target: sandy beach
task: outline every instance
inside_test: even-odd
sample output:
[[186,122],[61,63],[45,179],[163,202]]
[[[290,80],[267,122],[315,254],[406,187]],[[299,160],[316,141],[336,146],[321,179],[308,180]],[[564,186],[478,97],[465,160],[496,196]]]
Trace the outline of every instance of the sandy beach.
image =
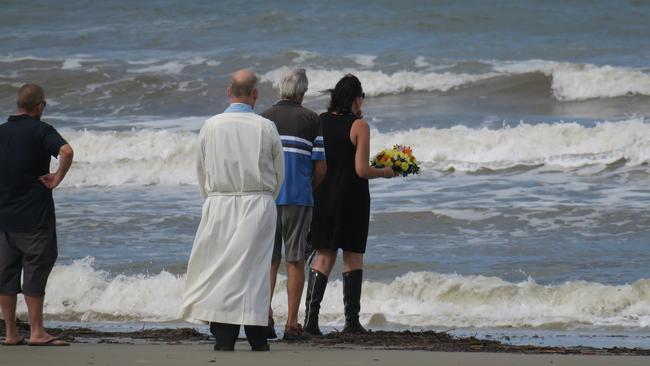
[[503,365],[649,365],[650,357],[626,356],[554,355],[534,355],[483,353],[411,351],[362,349],[358,347],[339,349],[328,349],[306,344],[273,344],[271,353],[259,353],[249,352],[246,342],[239,342],[234,353],[213,352],[209,344],[174,345],[156,344],[74,344],[70,347],[62,348],[6,347],[1,349],[0,365],[96,365],[208,365],[212,363],[226,365],[315,365],[400,365],[404,366],[419,365],[480,365],[484,366]]
[[[144,364],[161,365],[196,365],[209,363],[247,365],[296,365],[300,364],[319,365],[431,365],[614,365],[647,365],[650,361],[650,350],[625,348],[553,347],[519,346],[471,337],[455,337],[443,332],[373,332],[363,335],[353,335],[335,332],[300,343],[289,343],[281,341],[271,341],[271,353],[251,352],[246,340],[239,339],[234,353],[212,351],[214,339],[191,328],[151,329],[132,332],[101,332],[86,328],[48,328],[49,332],[71,342],[71,347],[0,347],[0,365],[140,365]],[[24,323],[20,323],[21,333],[27,335]]]

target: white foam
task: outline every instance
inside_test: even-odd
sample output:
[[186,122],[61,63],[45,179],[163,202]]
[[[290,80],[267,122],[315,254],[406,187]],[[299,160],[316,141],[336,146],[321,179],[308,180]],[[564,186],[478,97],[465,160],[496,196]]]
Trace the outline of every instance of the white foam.
[[432,66],[432,64],[426,61],[426,58],[422,56],[418,56],[414,61],[415,66],[419,68],[424,68]]
[[308,60],[313,59],[319,56],[319,53],[311,51],[305,50],[294,50],[290,52],[297,54],[297,56],[293,58],[292,62],[299,64],[303,63]]
[[[428,72],[400,71],[390,74],[379,71],[352,69],[335,70],[307,68],[307,74],[309,81],[309,88],[307,95],[313,96],[319,95],[320,91],[332,88],[341,77],[348,73],[356,75],[362,82],[365,93],[369,96],[375,96],[389,94],[397,94],[409,91],[447,91],[458,87],[501,75],[497,73],[475,74],[459,74],[447,72],[442,73]],[[281,78],[289,69],[285,67],[281,67],[261,75],[261,80],[273,83],[274,87],[278,89]]]
[[606,65],[600,66],[589,64],[577,64],[540,60],[531,60],[520,62],[499,62],[494,64],[494,70],[505,73],[516,74],[535,72],[541,72],[552,78],[552,93],[558,100],[567,101],[577,101],[598,98],[607,98],[623,96],[633,94],[650,95],[650,74],[644,70],[610,66]]
[[0,62],[3,63],[11,63],[25,61],[43,61],[45,62],[58,61],[60,62],[62,60],[55,58],[47,58],[32,56],[19,56],[5,55],[1,55],[0,58]]
[[[362,69],[346,68],[340,70],[317,68],[309,68],[310,89],[308,95],[318,95],[320,91],[333,87],[338,79],[347,73],[353,73],[361,79],[366,93],[371,96],[402,93],[412,91],[439,91],[443,92],[495,77],[505,77],[529,73],[540,72],[551,78],[551,92],[556,99],[563,101],[577,101],[600,98],[609,98],[630,95],[650,95],[650,73],[646,70],[605,65],[581,64],[541,60],[532,60],[511,62],[495,61],[484,61],[492,67],[492,71],[478,74],[444,72],[440,70],[454,65],[442,65],[434,66],[422,56],[415,57],[414,64],[420,71],[403,70],[392,73],[368,69],[376,67],[375,62],[376,57],[371,55],[347,55],[363,68]],[[262,80],[273,83],[278,88],[280,78],[289,68],[281,67],[262,74]]]
[[83,61],[83,59],[77,58],[69,58],[64,61],[62,65],[61,69],[66,70],[71,70],[78,69],[82,67],[81,61]]
[[144,60],[131,60],[127,61],[128,64],[135,65],[149,65],[160,62],[160,60],[158,59],[146,59]]
[[[365,280],[363,288],[361,318],[364,323],[377,314],[388,322],[410,327],[519,327],[544,326],[552,328],[616,326],[634,329],[650,326],[650,280],[640,280],[632,284],[608,285],[593,282],[577,281],[543,287],[531,279],[517,283],[505,281],[497,277],[466,276],[428,272],[409,272],[386,283]],[[111,320],[146,321],[176,321],[184,285],[184,276],[176,276],[164,271],[158,274],[146,275],[112,275],[94,267],[92,257],[55,267],[48,283],[44,312],[47,318],[84,321]],[[339,326],[343,321],[342,284],[338,279],[328,284],[321,310],[321,324]],[[286,278],[280,276],[276,289],[273,305],[277,323],[286,315]],[[23,317],[27,309],[21,301],[18,313]]]
[[[372,130],[371,152],[397,144],[407,144],[413,147],[416,156],[426,169],[474,171],[484,168],[497,170],[523,165],[529,166],[544,165],[562,169],[601,164],[608,164],[625,158],[628,165],[636,166],[650,161],[650,123],[639,118],[616,122],[602,122],[593,127],[587,127],[574,123],[540,124],[525,124],[496,130],[458,126],[442,129],[430,128],[384,133]],[[63,131],[63,135],[75,149],[75,163],[62,184],[69,187],[98,186],[195,185],[196,181],[195,165],[197,133],[183,129],[200,127],[204,119],[198,117],[155,122],[155,126],[168,126],[166,130],[98,131]],[[52,169],[58,164],[53,160]]]
[[371,141],[371,150],[375,151],[397,144],[407,144],[413,147],[416,157],[421,161],[430,163],[434,168],[444,170],[452,168],[463,171],[474,171],[482,168],[495,169],[503,169],[521,165],[548,165],[569,168],[594,164],[608,164],[623,158],[631,165],[638,165],[650,160],[650,124],[642,119],[631,119],[617,122],[602,122],[593,127],[586,127],[576,123],[538,124],[526,124],[495,130],[484,128],[476,129],[460,126],[444,129],[428,128],[406,131],[398,131],[384,134],[374,131]]
[[[94,269],[94,258],[87,258],[75,261],[72,265],[55,266],[48,282],[44,313],[51,318],[70,320],[90,321],[95,320],[121,320],[163,321],[174,319],[179,308],[184,284],[183,277],[173,275],[164,271],[156,275],[111,276],[108,272]],[[24,314],[26,310],[22,305],[21,310]]]
[[96,132],[86,131],[62,133],[75,149],[75,162],[64,182],[63,186],[115,186],[130,185],[143,186],[155,184],[170,185],[196,184],[195,166],[197,134],[192,132],[157,130],[145,130],[141,131],[117,132]]
[[346,56],[350,58],[357,64],[366,68],[370,68],[374,66],[376,62],[374,62],[377,57],[378,56],[371,55],[357,54],[354,54]]
[[[182,73],[187,66],[191,66],[203,64],[207,62],[212,62],[204,58],[200,57],[194,57],[187,60],[182,61],[178,60],[169,61],[162,64],[150,64],[144,67],[133,69],[128,70],[128,72],[133,73],[148,73],[159,74],[178,75]],[[217,66],[212,64],[208,66]]]

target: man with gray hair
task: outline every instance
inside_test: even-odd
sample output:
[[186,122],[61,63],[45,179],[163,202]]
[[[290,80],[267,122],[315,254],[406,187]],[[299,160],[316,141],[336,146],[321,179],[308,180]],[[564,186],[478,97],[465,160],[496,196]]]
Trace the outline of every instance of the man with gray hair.
[[[308,87],[308,80],[304,69],[294,69],[285,74],[280,83],[281,100],[261,114],[275,123],[282,141],[285,166],[285,180],[277,200],[277,224],[271,268],[271,288],[274,288],[282,257],[282,243],[284,242],[287,279],[288,311],[284,334],[284,340],[297,340],[307,338],[297,320],[299,306],[305,280],[304,269],[304,254],[311,221],[313,202],[312,192],[326,174],[326,168],[323,139],[318,114],[302,106],[303,99]],[[276,338],[273,326],[272,309],[269,314],[269,338]]]

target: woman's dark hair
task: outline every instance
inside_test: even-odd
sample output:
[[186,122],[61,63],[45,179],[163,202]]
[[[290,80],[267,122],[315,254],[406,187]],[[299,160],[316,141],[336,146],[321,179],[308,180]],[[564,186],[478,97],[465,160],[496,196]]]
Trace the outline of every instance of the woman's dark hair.
[[363,95],[363,91],[361,83],[357,77],[351,74],[347,74],[341,79],[337,83],[334,89],[325,90],[332,96],[328,108],[328,112],[345,113],[352,113],[352,106],[356,98]]

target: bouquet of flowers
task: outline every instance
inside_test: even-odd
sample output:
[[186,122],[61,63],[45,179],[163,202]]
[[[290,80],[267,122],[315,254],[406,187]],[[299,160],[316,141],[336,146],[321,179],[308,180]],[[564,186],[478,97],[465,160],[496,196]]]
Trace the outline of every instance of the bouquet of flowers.
[[420,170],[416,159],[413,154],[412,148],[408,146],[398,145],[394,145],[392,149],[384,149],[377,154],[371,161],[371,165],[376,168],[391,167],[394,171],[403,176],[406,176],[410,174],[418,174]]

